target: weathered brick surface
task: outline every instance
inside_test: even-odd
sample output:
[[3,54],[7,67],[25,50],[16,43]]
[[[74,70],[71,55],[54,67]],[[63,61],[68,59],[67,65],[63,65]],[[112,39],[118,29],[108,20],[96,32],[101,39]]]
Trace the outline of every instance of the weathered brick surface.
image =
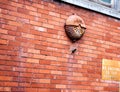
[[[120,21],[116,19],[101,14],[68,4],[56,2],[52,0],[0,0],[0,91],[3,92],[118,92],[119,88],[118,83],[114,82],[110,82],[102,80],[102,74],[101,70],[102,66],[102,60],[103,58],[115,60],[120,60]],[[77,51],[72,55],[70,49],[73,45],[67,37],[64,31],[64,24],[67,17],[74,13],[77,14],[83,18],[87,27],[86,32],[82,39],[76,43],[77,47]]]

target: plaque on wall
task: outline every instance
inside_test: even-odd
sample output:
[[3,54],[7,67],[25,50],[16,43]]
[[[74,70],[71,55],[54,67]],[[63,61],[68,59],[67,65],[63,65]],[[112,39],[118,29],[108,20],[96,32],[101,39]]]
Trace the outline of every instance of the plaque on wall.
[[120,81],[120,61],[113,60],[103,59],[102,62],[102,79],[105,80],[118,81]]

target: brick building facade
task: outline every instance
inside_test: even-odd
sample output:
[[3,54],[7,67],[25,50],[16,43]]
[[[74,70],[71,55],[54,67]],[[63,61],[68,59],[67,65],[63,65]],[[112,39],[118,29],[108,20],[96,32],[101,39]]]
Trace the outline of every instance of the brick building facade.
[[[115,81],[107,81],[102,79],[102,59],[116,60],[120,61],[120,23],[119,19],[115,18],[89,10],[84,8],[61,2],[50,0],[0,0],[0,92],[119,92],[119,83]],[[71,43],[71,42],[66,35],[64,29],[64,25],[66,20],[71,14],[75,13],[81,17],[82,17],[85,22],[87,28],[85,33],[81,40],[80,40],[75,43]],[[71,54],[71,50],[72,46],[77,48],[76,52]]]

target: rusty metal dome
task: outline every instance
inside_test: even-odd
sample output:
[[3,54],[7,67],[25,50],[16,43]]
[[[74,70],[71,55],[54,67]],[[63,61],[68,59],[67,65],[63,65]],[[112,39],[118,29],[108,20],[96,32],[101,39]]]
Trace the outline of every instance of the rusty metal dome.
[[68,36],[72,41],[73,42],[77,41],[78,40],[82,37],[85,32],[86,27],[84,22],[82,18],[75,14],[70,16],[69,16],[66,21],[65,26],[65,31]]
[[73,25],[75,26],[82,25],[80,26],[86,28],[85,24],[82,18],[79,16],[75,14],[74,14],[70,16],[69,16],[66,21],[66,25]]

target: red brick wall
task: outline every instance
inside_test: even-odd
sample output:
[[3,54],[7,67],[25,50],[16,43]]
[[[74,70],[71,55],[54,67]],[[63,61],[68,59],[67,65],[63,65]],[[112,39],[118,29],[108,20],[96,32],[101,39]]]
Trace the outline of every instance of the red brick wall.
[[[102,66],[102,59],[105,58],[105,59],[120,60],[120,21],[116,19],[88,10],[68,4],[55,2],[51,0],[0,0],[0,91],[3,92],[9,91],[7,92],[118,92],[119,88],[118,83],[114,82],[106,81],[102,80],[101,70]],[[87,29],[85,34],[81,40],[74,44],[70,42],[66,35],[64,31],[64,25],[65,21],[72,13],[76,13],[83,18],[86,24]],[[71,54],[70,48],[76,46],[77,50],[74,54]]]

